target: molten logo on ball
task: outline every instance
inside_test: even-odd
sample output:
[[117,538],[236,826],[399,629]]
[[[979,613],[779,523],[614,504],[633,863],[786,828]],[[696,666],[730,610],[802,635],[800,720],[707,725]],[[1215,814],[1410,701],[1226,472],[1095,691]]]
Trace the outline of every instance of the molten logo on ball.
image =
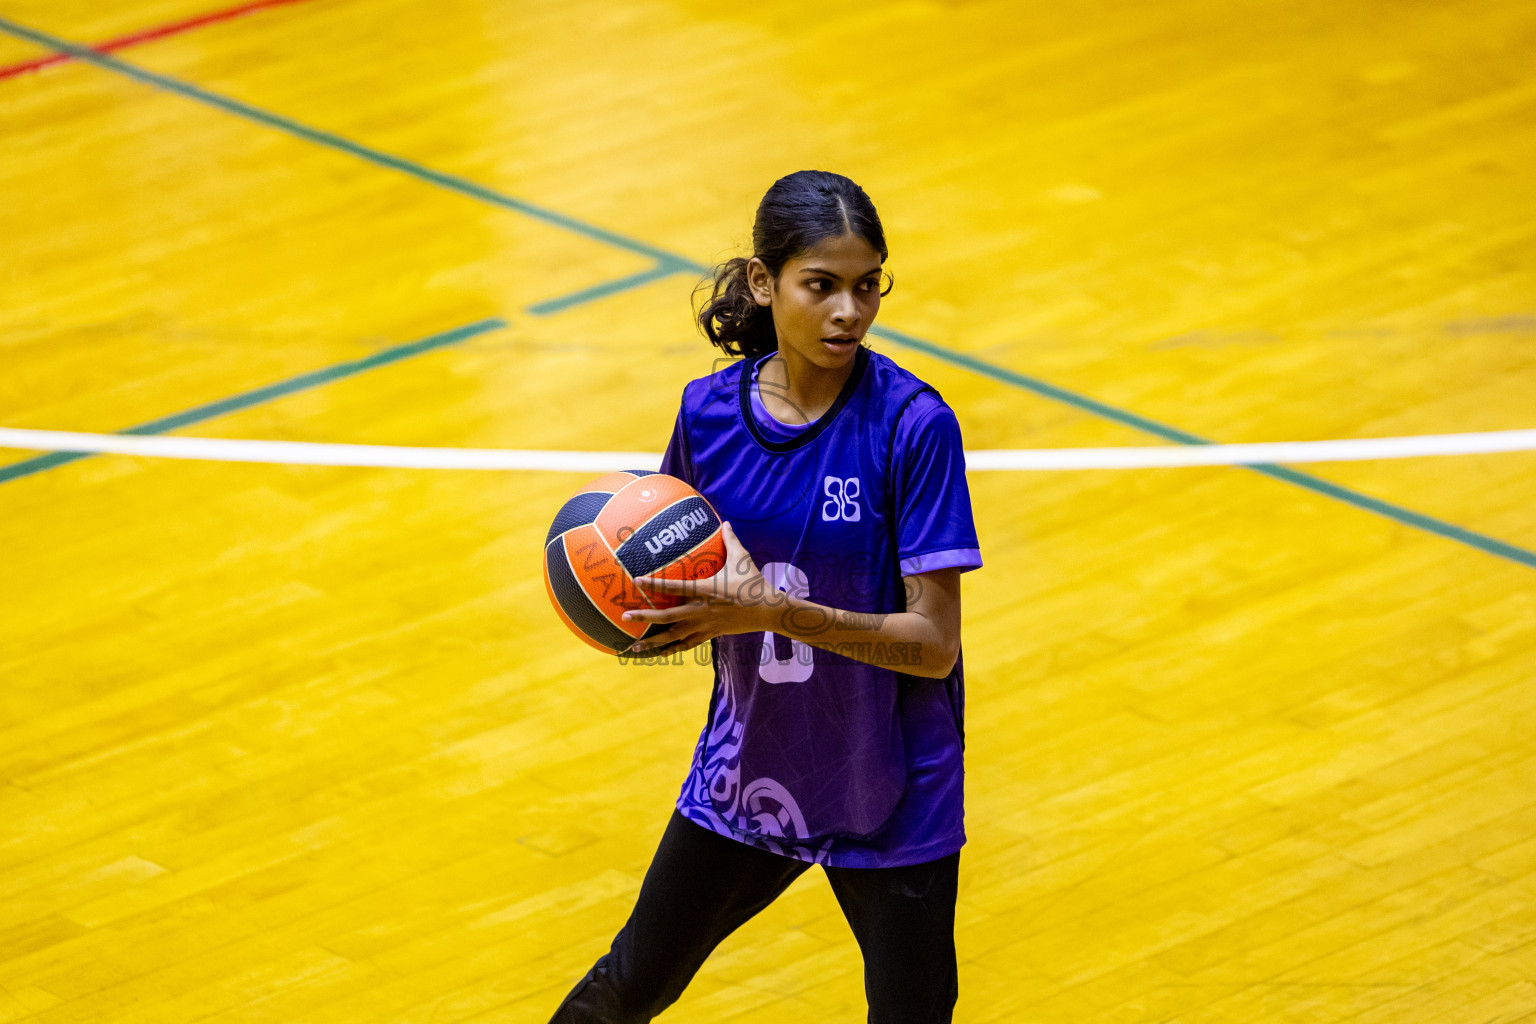
[[647,471],[633,470],[605,475],[583,487],[560,508],[547,535],[544,554],[544,574],[548,595],[557,614],[580,639],[597,649],[616,654],[628,649],[633,641],[665,628],[664,624],[622,621],[625,610],[670,607],[686,600],[680,596],[642,593],[634,583],[635,577],[648,576],[679,580],[699,580],[715,575],[726,563],[719,517],[707,500],[682,479]]
[[671,525],[645,541],[646,549],[653,554],[660,554],[664,548],[684,539],[695,529],[708,524],[710,517],[708,509],[701,508],[679,518]]

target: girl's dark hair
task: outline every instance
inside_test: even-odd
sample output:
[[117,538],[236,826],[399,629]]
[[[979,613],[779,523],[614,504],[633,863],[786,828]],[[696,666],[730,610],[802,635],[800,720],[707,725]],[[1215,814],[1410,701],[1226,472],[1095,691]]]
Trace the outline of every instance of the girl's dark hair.
[[[865,191],[848,177],[826,171],[802,170],[782,177],[771,186],[758,206],[753,229],[753,251],[776,279],[787,261],[802,255],[824,239],[851,232],[865,240],[885,262],[888,252],[879,216]],[[710,297],[698,314],[698,321],[709,340],[728,354],[755,357],[778,348],[770,307],[757,305],[746,282],[748,259],[739,257],[718,265],[713,272]],[[711,284],[707,279],[700,288]]]

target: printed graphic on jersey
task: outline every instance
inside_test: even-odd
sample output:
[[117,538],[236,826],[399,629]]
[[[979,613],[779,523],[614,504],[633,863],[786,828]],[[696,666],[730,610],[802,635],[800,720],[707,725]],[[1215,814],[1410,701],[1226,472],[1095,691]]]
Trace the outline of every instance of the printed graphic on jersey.
[[[765,631],[762,635],[762,646],[759,658],[759,674],[766,682],[776,684],[805,682],[810,679],[814,668],[814,649],[804,642],[787,637],[776,638],[775,632]],[[789,562],[766,562],[759,570],[769,588],[782,591],[793,597],[810,600],[809,578],[803,570]],[[777,650],[781,645],[789,649],[787,657],[780,657]]]
[[832,842],[830,838],[818,846],[807,842],[810,833],[798,803],[785,786],[771,778],[759,778],[742,785],[740,765],[743,727],[736,714],[739,687],[727,662],[722,658],[718,666],[720,699],[702,742],[702,749],[688,777],[679,810],[690,819],[721,834],[738,838],[774,853],[816,863],[825,854]]
[[861,490],[859,477],[841,478],[827,475],[824,480],[824,492],[829,499],[822,505],[822,520],[827,521],[843,520],[848,521],[858,521],[862,518],[858,500]]

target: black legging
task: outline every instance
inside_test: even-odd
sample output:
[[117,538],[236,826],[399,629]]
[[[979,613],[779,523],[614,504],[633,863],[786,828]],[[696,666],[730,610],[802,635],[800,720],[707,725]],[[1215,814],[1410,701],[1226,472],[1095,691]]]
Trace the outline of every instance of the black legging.
[[[805,862],[760,850],[692,823],[674,811],[640,890],[634,910],[612,945],[561,1004],[550,1024],[628,1024],[649,1021],[677,1000],[707,956],[724,938],[769,904],[811,865]],[[870,1024],[949,1024],[958,993],[953,933],[959,852],[925,864],[888,868],[826,868],[826,874],[863,953]]]

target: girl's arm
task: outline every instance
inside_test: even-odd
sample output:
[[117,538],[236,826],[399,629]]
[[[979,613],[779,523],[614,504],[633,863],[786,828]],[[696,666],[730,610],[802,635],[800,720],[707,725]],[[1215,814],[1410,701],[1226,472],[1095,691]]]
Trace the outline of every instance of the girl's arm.
[[667,609],[626,611],[625,620],[670,623],[670,628],[632,646],[631,651],[663,656],[687,650],[720,635],[769,631],[861,661],[924,677],[945,678],[958,658],[960,627],[960,570],[944,569],[906,577],[907,612],[877,614],[837,609],[770,589],[727,522],[722,534],[727,548],[726,565],[715,576],[695,581],[668,580],[652,577],[638,577],[635,583],[652,592],[692,597],[690,602]]
[[951,672],[958,657],[960,628],[960,570],[953,568],[906,576],[907,612],[876,614],[835,609],[781,592],[774,593],[780,600],[769,605],[767,630],[865,662],[891,668],[912,675],[943,679]]

